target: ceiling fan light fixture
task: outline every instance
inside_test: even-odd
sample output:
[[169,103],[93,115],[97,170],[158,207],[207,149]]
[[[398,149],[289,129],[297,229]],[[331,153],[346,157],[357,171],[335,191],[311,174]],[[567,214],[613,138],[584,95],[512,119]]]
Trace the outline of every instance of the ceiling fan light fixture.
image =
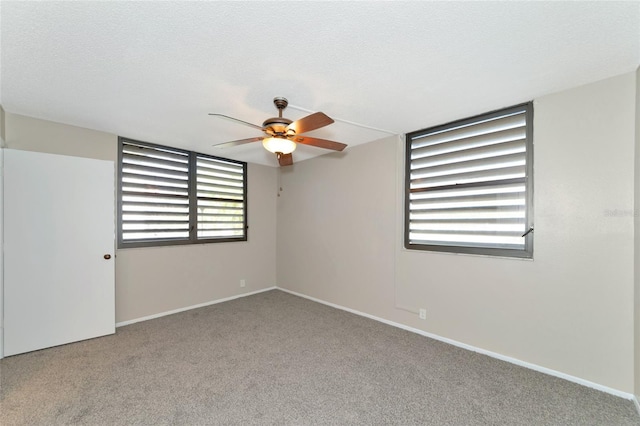
[[277,153],[288,154],[293,152],[296,148],[296,143],[288,139],[279,137],[269,137],[262,140],[264,148],[273,153]]

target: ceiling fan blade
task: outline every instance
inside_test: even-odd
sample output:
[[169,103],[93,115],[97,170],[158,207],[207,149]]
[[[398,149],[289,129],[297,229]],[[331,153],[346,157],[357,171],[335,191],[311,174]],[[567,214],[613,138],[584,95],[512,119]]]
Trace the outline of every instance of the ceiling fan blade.
[[263,130],[263,127],[235,118],[226,115],[215,113],[209,113],[209,115],[214,116],[215,116],[230,120],[261,130]]
[[344,150],[348,146],[345,144],[328,140],[311,137],[301,136],[297,136],[292,139],[294,142],[309,145],[331,150],[340,151]]
[[244,144],[257,141],[261,141],[264,137],[252,137],[254,138],[250,138],[244,139],[231,141],[219,144],[213,145],[216,148],[227,148]]
[[293,160],[292,155],[291,153],[287,154],[277,153],[278,163],[279,161],[280,166],[288,166],[293,164]]
[[315,130],[333,123],[335,121],[320,111],[295,121],[287,126],[287,130],[291,129],[295,131],[295,133],[299,135],[299,134]]

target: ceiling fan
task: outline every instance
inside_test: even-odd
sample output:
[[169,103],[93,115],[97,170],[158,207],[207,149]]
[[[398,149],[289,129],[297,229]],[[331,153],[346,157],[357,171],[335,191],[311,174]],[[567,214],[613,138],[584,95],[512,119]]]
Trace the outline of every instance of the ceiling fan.
[[283,97],[276,97],[273,101],[279,113],[277,117],[269,118],[260,126],[241,120],[221,114],[209,113],[209,115],[222,117],[263,131],[265,136],[237,140],[214,145],[218,148],[224,148],[260,141],[267,150],[276,154],[280,166],[287,166],[293,164],[292,152],[296,149],[296,144],[299,143],[337,151],[342,151],[347,145],[343,143],[301,135],[303,133],[315,130],[331,124],[335,121],[320,111],[295,121],[282,117],[282,111],[288,106],[288,100]]

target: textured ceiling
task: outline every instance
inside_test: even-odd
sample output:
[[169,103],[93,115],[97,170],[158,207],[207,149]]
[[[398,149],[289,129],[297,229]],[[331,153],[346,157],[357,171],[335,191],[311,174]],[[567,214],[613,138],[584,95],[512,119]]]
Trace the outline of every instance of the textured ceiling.
[[[212,148],[213,144],[260,135],[260,131],[208,115],[209,111],[233,116],[257,124],[277,114],[271,100],[276,96],[288,97],[290,104],[284,115],[294,120],[312,111],[323,111],[337,122],[312,134],[356,146],[395,133],[400,134],[525,101],[549,93],[634,70],[640,63],[640,2],[212,2],[0,2],[1,45],[1,102],[6,111],[109,132],[128,137],[247,161],[277,166],[276,158],[256,143],[228,149]],[[293,155],[298,161],[328,152],[303,145]]]

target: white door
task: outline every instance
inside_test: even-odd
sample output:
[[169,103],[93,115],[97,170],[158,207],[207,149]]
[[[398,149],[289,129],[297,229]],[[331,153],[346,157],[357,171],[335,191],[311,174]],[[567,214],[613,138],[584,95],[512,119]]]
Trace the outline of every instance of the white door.
[[4,155],[4,354],[7,356],[114,333],[115,329],[115,277],[114,162],[6,149]]

